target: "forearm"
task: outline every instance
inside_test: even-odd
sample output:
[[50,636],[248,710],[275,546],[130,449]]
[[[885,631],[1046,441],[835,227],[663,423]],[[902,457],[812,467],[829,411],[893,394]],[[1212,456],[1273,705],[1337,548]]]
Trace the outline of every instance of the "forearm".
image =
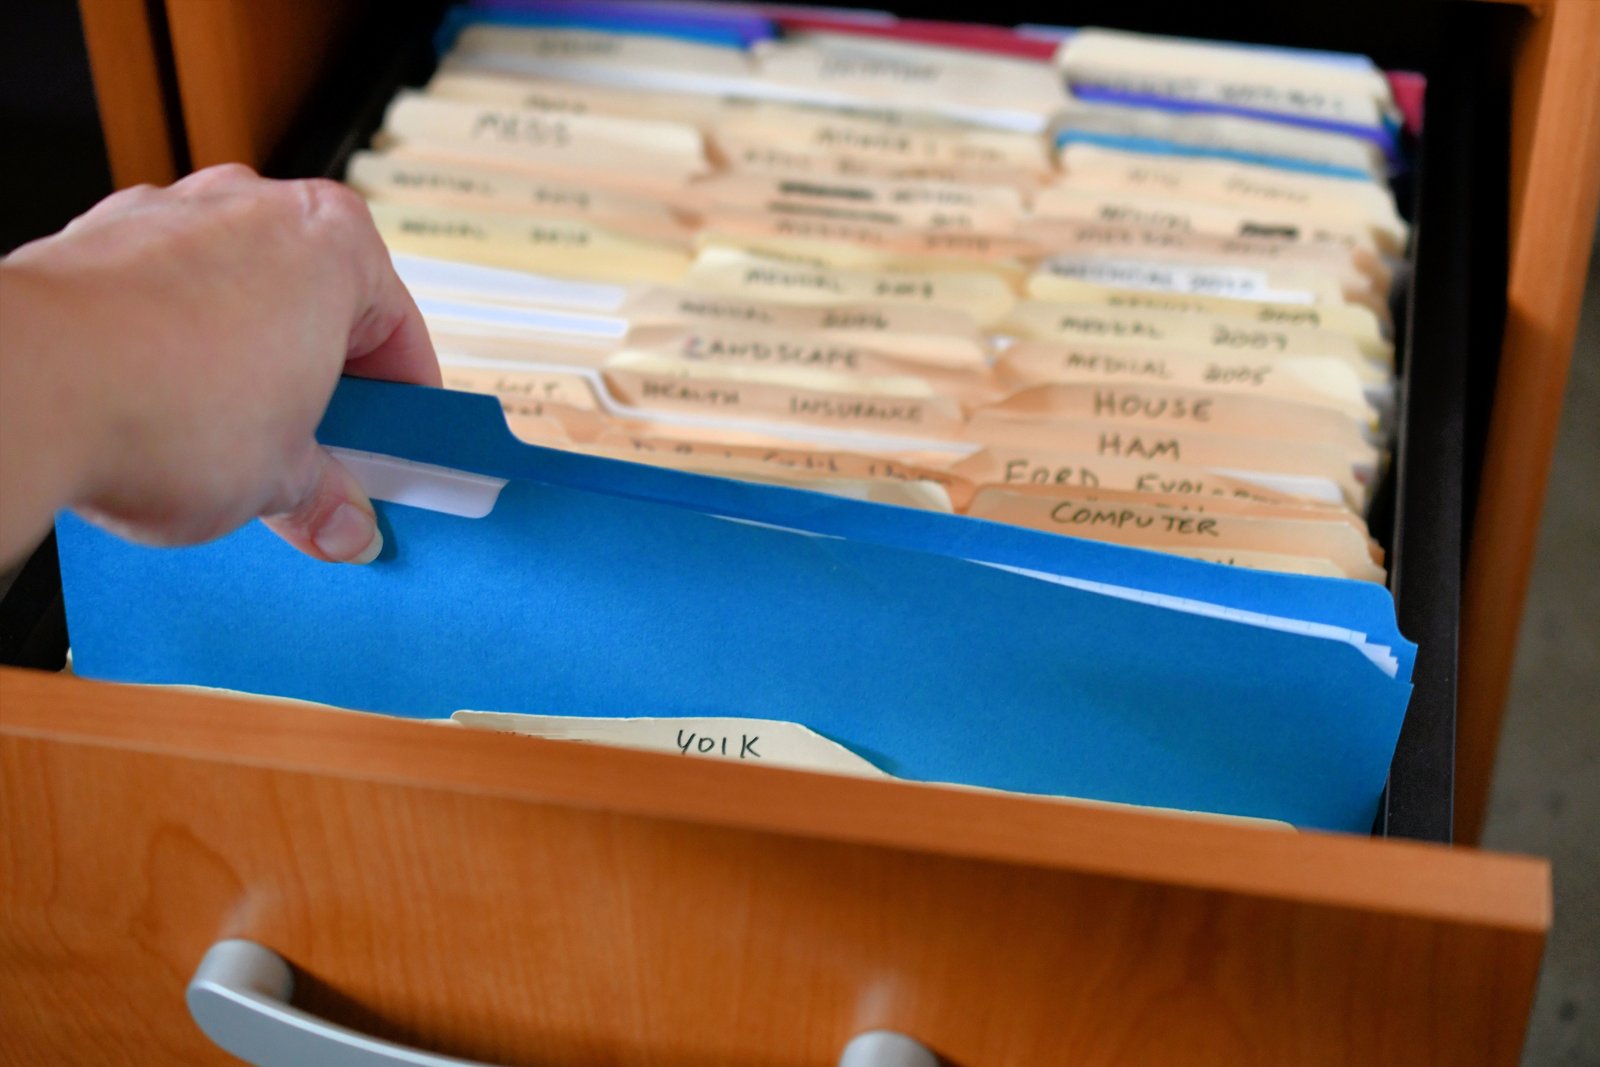
[[45,535],[56,511],[75,502],[90,480],[94,441],[101,431],[92,400],[101,383],[91,382],[84,351],[75,351],[73,316],[84,312],[68,305],[50,281],[12,260],[0,260],[0,567],[13,564]]

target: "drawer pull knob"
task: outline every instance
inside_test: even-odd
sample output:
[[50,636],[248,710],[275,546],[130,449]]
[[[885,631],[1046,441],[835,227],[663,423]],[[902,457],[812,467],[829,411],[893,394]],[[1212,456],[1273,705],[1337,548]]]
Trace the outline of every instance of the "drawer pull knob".
[[[365,1035],[295,1008],[291,1003],[295,976],[289,964],[275,952],[252,941],[235,939],[216,942],[206,953],[187,987],[186,1002],[193,1020],[217,1046],[254,1067],[426,1067],[484,1067],[476,1062],[424,1052]],[[937,1067],[937,1060],[926,1048],[911,1039],[890,1031],[872,1031],[857,1036],[846,1046],[838,1067]]]
[[938,1058],[923,1045],[911,1038],[897,1032],[879,1030],[862,1033],[848,1043],[840,1057],[837,1067],[938,1067]]
[[187,987],[186,1000],[192,1019],[217,1046],[254,1067],[402,1067],[484,1067],[470,1061],[424,1052],[365,1035],[291,1006],[294,981],[292,969],[280,955],[254,942],[234,939],[217,942],[206,953]]

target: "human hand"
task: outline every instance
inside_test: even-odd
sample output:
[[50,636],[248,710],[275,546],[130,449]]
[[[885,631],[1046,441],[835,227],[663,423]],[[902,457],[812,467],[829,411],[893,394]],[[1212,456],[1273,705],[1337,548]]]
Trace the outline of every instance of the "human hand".
[[258,516],[289,543],[317,559],[368,563],[383,547],[370,502],[353,477],[312,437],[341,372],[439,386],[440,373],[425,327],[358,195],[331,181],[268,182],[241,165],[203,169],[164,190],[142,186],[114,194],[55,235],[22,247],[0,263],[0,360],[0,490],[0,561],[26,547],[59,507],[67,507],[130,539],[155,544],[193,544],[220,536]]

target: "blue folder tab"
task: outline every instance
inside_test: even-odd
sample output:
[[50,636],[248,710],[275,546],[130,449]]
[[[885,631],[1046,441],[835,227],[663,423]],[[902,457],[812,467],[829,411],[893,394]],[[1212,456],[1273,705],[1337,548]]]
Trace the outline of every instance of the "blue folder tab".
[[797,490],[708,477],[525,445],[510,435],[494,398],[475,394],[434,391],[352,379],[341,382],[318,433],[326,444],[396,455],[431,464],[509,478],[523,478],[689,508],[735,518],[881,544],[1202,600],[1229,608],[1352,628],[1393,649],[1400,662],[1400,678],[1410,678],[1416,648],[1398,632],[1391,594],[1372,583],[1255,571],[963,517],[907,510]]
[[[1378,127],[1218,102],[1190,100],[1114,88],[1069,78],[1069,89],[1075,98],[1090,103],[1145,108],[1181,114],[1211,114],[1240,117],[1349,136],[1373,142],[1382,151],[1392,174],[1406,170],[1407,163],[1401,144],[1402,124],[1397,117],[1383,117]],[[1058,134],[1057,147],[1072,143],[1087,143],[1132,151],[1220,158],[1333,177],[1370,178],[1365,172],[1271,155],[1209,149],[1146,138],[1066,130]],[[1240,42],[1200,41],[1258,55],[1367,72],[1377,72],[1369,58],[1359,54]],[[1019,32],[1055,38],[1064,46],[1077,30],[1064,27],[1027,24],[1017,27]]]
[[1314,162],[1287,156],[1280,156],[1208,145],[1194,145],[1157,138],[1076,130],[1069,127],[1061,130],[1056,137],[1056,146],[1060,148],[1070,144],[1081,143],[1118,150],[1150,154],[1219,159],[1235,162],[1272,167],[1319,176],[1365,181],[1371,181],[1373,176],[1362,169]]
[[622,0],[481,0],[475,3],[455,6],[448,10],[433,40],[437,53],[447,53],[464,27],[478,23],[544,29],[577,29],[663,37],[742,50],[759,41],[771,39],[779,32],[771,21],[753,13],[736,9],[720,12],[704,6],[632,3]]
[[[138,682],[197,684],[264,692],[401,715],[442,716],[460,708],[588,716],[733,715],[801,722],[900,777],[1274,818],[1313,828],[1368,831],[1409,695],[1409,655],[1392,678],[1348,642],[1249,625],[1064,586],[969,561],[1006,555],[1036,559],[1041,573],[1100,574],[1165,557],[980,522],[555,452],[511,440],[494,400],[382,383],[343,381],[319,435],[327,443],[509,478],[488,516],[476,519],[379,502],[386,551],[369,567],[325,565],[298,555],[256,523],[212,544],[172,551],[135,547],[65,514],[57,529],[76,671],[88,676]],[[1208,586],[1242,599],[1287,606],[1294,596],[1357,629],[1375,630],[1376,601],[1344,594],[1351,583],[1296,579]],[[1158,575],[1164,579],[1228,569],[1203,564]]]
[[1109,105],[1149,108],[1179,114],[1213,114],[1276,122],[1295,127],[1348,136],[1372,142],[1382,150],[1391,167],[1402,163],[1398,124],[1386,122],[1377,127],[1331,120],[1289,115],[1271,110],[1188,100],[1107,88],[1090,84],[1072,84],[1071,90],[1075,98],[1084,102]]

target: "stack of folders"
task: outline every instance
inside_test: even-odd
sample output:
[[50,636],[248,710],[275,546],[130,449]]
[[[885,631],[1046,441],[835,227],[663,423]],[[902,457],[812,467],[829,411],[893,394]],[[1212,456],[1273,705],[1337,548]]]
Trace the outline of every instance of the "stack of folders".
[[971,516],[1256,568],[1381,582],[1384,560],[1361,518],[1385,454],[1395,404],[1387,294],[1408,234],[1382,176],[1395,140],[1385,79],[1368,65],[1099,31],[1079,31],[1044,60],[983,52],[992,27],[963,50],[823,29],[761,37],[768,20],[673,6],[502,4],[457,10],[449,48],[429,85],[394,99],[372,149],[351,160],[346,179],[364,194],[433,330],[452,387],[498,395],[518,436],[541,444]]
[[[1361,57],[1126,34],[903,21],[878,13],[612,0],[483,0],[453,10],[439,34],[440,64],[424,88],[401,90],[344,177],[362,194],[428,324],[453,395],[354,382],[342,386],[322,431],[381,499],[392,548],[372,569],[317,569],[253,530],[218,545],[162,555],[124,547],[64,519],[63,543],[78,669],[136,680],[212,684],[400,713],[517,712],[512,728],[742,758],[861,767],[906,778],[1367,830],[1407,703],[1414,649],[1396,630],[1383,556],[1364,519],[1396,419],[1390,286],[1409,239],[1386,180],[1399,161],[1399,119],[1384,75]],[[141,655],[119,636],[165,610],[216,615]],[[138,618],[103,578],[110,557],[142,583]],[[276,634],[278,654],[223,633],[233,612]],[[345,622],[353,602],[372,609],[376,631]]]

